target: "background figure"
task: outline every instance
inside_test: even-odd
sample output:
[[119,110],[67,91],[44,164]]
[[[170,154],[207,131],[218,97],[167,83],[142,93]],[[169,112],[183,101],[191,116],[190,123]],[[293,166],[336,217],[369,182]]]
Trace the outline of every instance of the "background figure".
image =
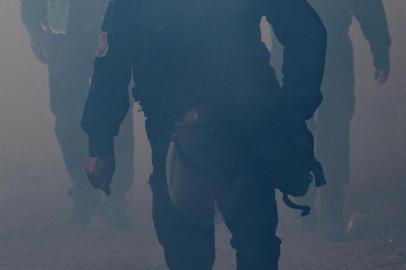
[[116,176],[119,180],[115,181],[114,196],[105,201],[103,206],[101,196],[91,187],[86,178],[83,167],[83,163],[87,154],[87,140],[80,128],[80,118],[88,91],[91,72],[102,20],[108,1],[93,0],[81,1],[69,1],[70,5],[67,29],[67,33],[54,33],[48,24],[48,0],[22,0],[21,5],[22,18],[29,34],[33,51],[39,60],[49,67],[50,101],[51,110],[55,117],[55,134],[61,149],[66,168],[73,183],[67,194],[73,199],[74,206],[70,221],[75,224],[87,224],[93,215],[99,214],[112,226],[128,226],[129,222],[126,212],[127,202],[125,196],[131,185],[133,177],[133,147],[127,147],[133,144],[132,125],[132,116],[128,117],[117,143],[118,157],[121,161]]
[[[317,143],[317,155],[323,163],[328,183],[321,191],[321,206],[324,224],[326,226],[328,238],[337,238],[345,235],[345,220],[343,212],[345,195],[345,186],[350,180],[349,164],[350,144],[350,126],[355,107],[355,91],[354,64],[352,43],[349,37],[349,32],[353,17],[359,22],[362,31],[370,46],[375,68],[375,78],[380,85],[387,80],[390,69],[389,51],[391,43],[386,16],[381,0],[347,0],[343,1],[329,0],[308,0],[319,14],[326,27],[328,35],[328,45],[326,59],[326,65],[322,89],[324,99],[314,120]],[[315,214],[304,224],[312,228],[317,220]],[[310,204],[314,204],[315,191],[306,198]],[[277,53],[272,53],[272,62],[281,62]],[[273,47],[273,51],[278,51],[278,45]]]

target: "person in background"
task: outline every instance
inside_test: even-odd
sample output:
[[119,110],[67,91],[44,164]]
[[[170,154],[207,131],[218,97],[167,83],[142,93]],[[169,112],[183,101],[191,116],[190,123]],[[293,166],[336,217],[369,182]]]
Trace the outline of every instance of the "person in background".
[[[346,186],[350,181],[350,128],[355,106],[355,84],[353,46],[349,36],[349,30],[354,18],[359,22],[363,34],[368,42],[372,56],[375,70],[373,75],[380,86],[388,80],[390,72],[390,53],[391,40],[384,8],[381,0],[347,0],[343,1],[331,0],[309,0],[309,2],[320,16],[327,29],[328,41],[325,74],[323,79],[322,90],[324,99],[314,119],[309,123],[315,131],[316,139],[316,153],[323,164],[328,184],[320,193],[321,205],[321,213],[314,212],[307,218],[303,220],[304,228],[311,229],[316,228],[319,217],[323,224],[326,238],[330,240],[341,240],[347,238],[346,223],[344,212],[344,206],[346,195]],[[280,45],[274,42],[271,54],[271,62],[278,67],[282,62],[280,50]],[[315,194],[314,190],[304,199],[311,204],[315,203]]]
[[60,147],[65,165],[73,185],[68,191],[69,197],[73,200],[74,204],[70,220],[72,224],[88,224],[93,216],[100,215],[109,225],[119,227],[131,225],[126,210],[127,202],[126,195],[133,181],[133,151],[132,116],[128,117],[123,125],[123,131],[118,139],[117,156],[121,161],[116,176],[120,180],[115,182],[114,196],[103,202],[101,195],[95,192],[89,185],[82,165],[86,157],[87,142],[86,137],[80,129],[80,116],[84,106],[91,75],[94,56],[97,48],[98,37],[108,0],[92,0],[81,1],[61,0],[21,0],[21,14],[30,38],[32,49],[37,59],[47,66],[49,71],[50,106],[55,119],[55,134]]

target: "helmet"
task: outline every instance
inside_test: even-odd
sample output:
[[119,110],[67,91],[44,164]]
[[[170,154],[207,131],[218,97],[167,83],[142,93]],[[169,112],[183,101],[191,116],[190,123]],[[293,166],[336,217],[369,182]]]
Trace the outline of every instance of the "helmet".
[[216,185],[224,173],[224,155],[219,144],[218,132],[219,126],[216,122],[216,115],[212,109],[199,107],[187,112],[181,120],[176,125],[168,153],[166,167],[169,193],[173,203],[181,215],[190,221],[209,224],[213,224],[215,213],[215,195]]

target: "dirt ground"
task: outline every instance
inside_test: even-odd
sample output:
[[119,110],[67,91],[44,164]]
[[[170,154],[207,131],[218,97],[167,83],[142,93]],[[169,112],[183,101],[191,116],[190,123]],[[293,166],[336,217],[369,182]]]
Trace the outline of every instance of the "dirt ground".
[[[45,225],[33,227],[27,226],[21,229],[9,229],[0,233],[0,270],[103,270],[162,270],[167,269],[164,262],[162,251],[156,240],[151,225],[136,223],[133,229],[124,231],[116,231],[98,226],[85,229],[66,226],[59,226],[51,228]],[[294,230],[280,232],[283,239],[282,254],[280,265],[280,270],[312,270],[316,269],[341,270],[406,270],[406,241],[383,238],[360,239],[344,242],[329,242],[322,240],[321,233],[309,233],[302,235]],[[216,270],[235,269],[234,252],[228,246],[229,235],[223,225],[218,225],[217,230],[217,253]]]

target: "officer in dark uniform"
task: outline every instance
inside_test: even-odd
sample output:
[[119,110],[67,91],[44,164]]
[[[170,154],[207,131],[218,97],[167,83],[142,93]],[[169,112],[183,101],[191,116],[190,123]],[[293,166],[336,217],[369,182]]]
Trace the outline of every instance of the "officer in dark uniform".
[[[380,85],[386,81],[390,72],[390,62],[389,51],[391,43],[387,21],[381,0],[346,0],[342,1],[330,0],[309,0],[310,4],[314,7],[325,24],[329,38],[326,60],[326,66],[322,89],[324,100],[315,118],[311,123],[316,133],[316,147],[317,155],[323,163],[325,171],[329,184],[322,190],[321,194],[323,225],[325,225],[327,239],[334,240],[339,240],[346,236],[344,212],[345,188],[350,180],[349,160],[350,150],[350,126],[355,107],[355,88],[353,49],[349,35],[350,26],[354,17],[360,23],[361,29],[369,44],[375,69],[375,78]],[[274,43],[271,62],[277,66],[281,62],[278,43]],[[315,228],[317,220],[314,212],[308,219],[303,219],[305,228]],[[304,199],[310,204],[314,204],[315,194],[314,190]]]
[[[167,151],[175,124],[185,112],[200,106],[209,106],[223,112],[238,115],[237,119],[250,118],[251,112],[265,104],[273,109],[275,118],[288,120],[297,119],[304,120],[310,118],[321,101],[320,87],[323,70],[326,39],[325,30],[315,11],[303,0],[265,0],[249,1],[245,0],[145,1],[116,0],[111,3],[113,23],[105,34],[106,38],[96,59],[92,82],[81,125],[90,138],[90,156],[86,167],[91,183],[108,193],[115,164],[113,139],[119,132],[120,125],[127,113],[129,105],[128,85],[133,75],[135,81],[134,98],[139,101],[146,116],[146,130],[152,150],[153,172],[149,180],[153,194],[153,217],[158,238],[164,249],[167,264],[171,270],[211,270],[214,262],[214,226],[190,222],[181,217],[173,205],[168,191],[165,168]],[[237,254],[237,269],[278,269],[280,239],[276,237],[277,214],[274,190],[251,169],[238,186],[238,196],[231,212],[225,208],[229,190],[225,190],[218,203],[228,227],[233,235],[231,243]],[[264,14],[272,22],[278,38],[285,47],[284,83],[281,88],[277,82],[274,71],[268,62],[269,56],[267,49],[261,41],[259,23]],[[255,143],[256,137],[249,137]]]
[[21,6],[22,18],[30,37],[33,51],[39,60],[48,66],[50,91],[50,106],[55,118],[55,133],[61,149],[66,167],[73,184],[68,193],[74,202],[74,206],[70,222],[77,224],[87,224],[93,215],[99,214],[112,225],[128,225],[129,220],[126,214],[126,194],[130,187],[133,179],[133,153],[132,116],[128,117],[123,126],[123,131],[118,141],[118,157],[121,161],[117,176],[120,180],[115,183],[115,195],[102,206],[101,195],[96,193],[88,184],[83,168],[83,162],[86,158],[87,146],[86,137],[80,129],[80,118],[85,102],[102,19],[106,9],[107,1],[93,0],[80,1],[76,0],[60,1],[60,15],[67,11],[63,5],[68,3],[68,20],[66,32],[61,31],[57,32],[49,24],[50,12],[54,12],[49,5],[57,3],[59,1],[37,0],[21,0]]
[[349,35],[349,30],[354,16],[360,24],[362,32],[369,43],[375,69],[375,78],[380,86],[387,80],[390,70],[390,64],[389,51],[391,43],[387,21],[381,0],[347,0],[343,1],[329,0],[309,0],[325,24],[329,37],[327,51],[325,75],[322,90],[325,99],[318,112],[316,121],[317,153],[324,165],[326,176],[329,180],[329,185],[321,192],[322,209],[327,230],[327,237],[332,238],[341,237],[345,232],[344,211],[345,186],[350,180],[349,160],[350,150],[350,126],[355,107],[355,89],[353,49]]

